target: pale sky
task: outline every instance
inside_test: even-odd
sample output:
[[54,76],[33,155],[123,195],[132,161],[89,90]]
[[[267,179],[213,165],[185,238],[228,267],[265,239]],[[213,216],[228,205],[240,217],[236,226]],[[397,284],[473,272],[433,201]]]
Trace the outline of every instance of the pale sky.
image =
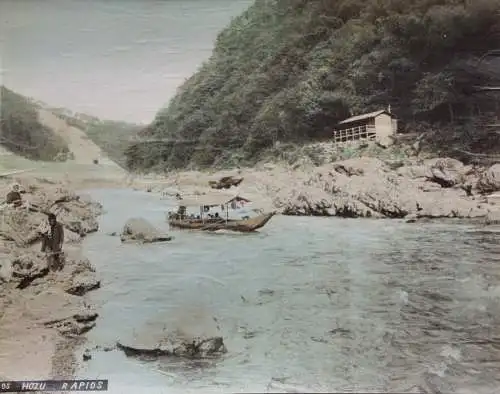
[[173,0],[167,1],[143,0],[0,0],[0,22],[2,83],[12,90],[35,98],[54,106],[59,106],[105,118],[147,123],[151,121],[158,110],[168,102],[179,85],[196,70],[199,65],[210,56],[217,33],[229,23],[232,17],[237,15],[251,4],[252,0]]

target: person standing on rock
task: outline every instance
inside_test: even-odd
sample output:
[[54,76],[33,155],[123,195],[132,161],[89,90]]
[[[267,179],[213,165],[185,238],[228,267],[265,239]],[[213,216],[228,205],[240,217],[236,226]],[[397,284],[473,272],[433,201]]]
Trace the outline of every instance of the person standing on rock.
[[50,213],[48,216],[48,227],[42,230],[42,247],[41,251],[47,253],[49,269],[54,270],[63,268],[63,255],[62,248],[64,241],[64,229],[61,223],[58,222],[54,214]]

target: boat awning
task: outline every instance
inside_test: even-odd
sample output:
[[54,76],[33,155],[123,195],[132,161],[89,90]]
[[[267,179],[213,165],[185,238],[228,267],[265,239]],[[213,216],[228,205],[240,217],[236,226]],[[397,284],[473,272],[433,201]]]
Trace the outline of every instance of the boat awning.
[[193,207],[196,206],[218,206],[222,205],[229,204],[234,201],[239,201],[250,202],[250,200],[246,198],[242,197],[238,195],[231,195],[223,193],[209,193],[203,195],[195,196],[191,196],[178,201],[179,206]]

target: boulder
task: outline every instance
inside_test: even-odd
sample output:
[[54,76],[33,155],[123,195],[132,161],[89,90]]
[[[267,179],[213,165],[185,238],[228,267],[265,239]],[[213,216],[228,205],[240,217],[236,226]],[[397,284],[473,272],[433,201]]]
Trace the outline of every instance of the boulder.
[[12,271],[11,272],[11,282],[17,283],[17,288],[23,289],[30,285],[34,280],[45,276],[49,273],[48,261],[44,254],[25,251],[27,252],[18,257],[14,257],[11,262]]
[[162,233],[156,228],[146,220],[142,218],[130,218],[125,224],[121,234],[121,242],[130,242],[149,243],[169,241],[173,238],[172,237]]
[[99,227],[94,210],[93,206],[79,201],[72,201],[62,204],[58,204],[52,207],[51,211],[56,214],[58,221],[62,223],[66,229],[78,234],[81,236],[98,231]]
[[82,238],[82,236],[78,233],[75,232],[68,229],[66,229],[65,234],[65,243],[69,243],[72,244],[81,242]]
[[[87,259],[81,259],[76,263],[69,276],[65,283],[64,289],[66,293],[78,296],[82,296],[88,292],[96,289],[100,287],[100,282],[97,278],[95,270]],[[69,263],[68,265],[74,265]]]
[[238,186],[243,180],[243,178],[236,178],[232,176],[221,177],[218,181],[210,181],[208,182],[210,187],[214,189],[228,189],[234,186]]
[[445,188],[453,187],[464,182],[464,164],[455,159],[445,158],[439,158],[426,161],[425,165],[428,165],[430,174],[426,177],[431,181],[436,183]]
[[427,161],[421,166],[400,167],[395,171],[387,164],[375,158],[364,157],[324,165],[311,170],[303,177],[298,174],[294,177],[293,181],[283,185],[277,192],[273,202],[275,207],[286,215],[299,215],[385,218],[404,218],[410,215],[431,218],[474,218],[487,215],[488,204],[474,199],[469,188],[462,187],[464,172],[470,171],[463,166],[461,162],[451,159],[438,159]]
[[37,231],[41,222],[46,221],[46,215],[39,212],[31,212],[23,209],[7,208],[2,213],[2,219],[0,222],[0,236],[4,239],[10,241],[14,241],[17,246],[22,247],[34,242],[40,237]]
[[476,186],[481,193],[491,193],[496,191],[500,191],[500,163],[493,165],[481,174]]
[[224,342],[222,337],[193,338],[189,340],[174,336],[158,341],[157,343],[151,344],[135,339],[129,342],[117,341],[117,348],[123,351],[127,356],[153,358],[169,356],[189,358],[211,358],[219,356],[227,352]]
[[344,163],[340,163],[338,164],[334,164],[334,170],[339,173],[345,175],[349,177],[356,175],[360,176],[364,174],[364,170],[361,168],[357,168],[351,165],[347,165]]

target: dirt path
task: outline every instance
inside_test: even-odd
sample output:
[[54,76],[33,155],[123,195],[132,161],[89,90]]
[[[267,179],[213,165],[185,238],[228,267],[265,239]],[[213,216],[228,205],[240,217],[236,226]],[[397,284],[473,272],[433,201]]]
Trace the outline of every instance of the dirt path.
[[100,147],[90,140],[82,130],[70,125],[65,121],[58,117],[53,113],[44,109],[40,109],[38,118],[41,124],[49,128],[64,139],[68,145],[69,150],[73,153],[74,157],[71,161],[75,164],[91,164],[96,159],[101,163],[110,166],[118,167],[114,162],[110,160]]

